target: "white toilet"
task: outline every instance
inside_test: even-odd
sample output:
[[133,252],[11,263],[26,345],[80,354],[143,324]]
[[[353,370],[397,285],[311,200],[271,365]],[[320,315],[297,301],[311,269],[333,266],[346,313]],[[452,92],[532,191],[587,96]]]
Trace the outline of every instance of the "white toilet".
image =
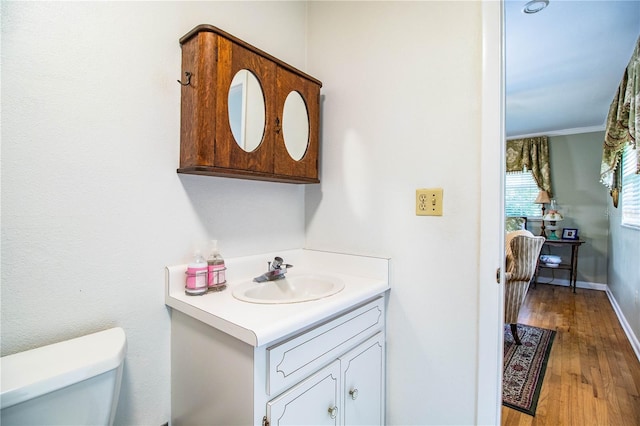
[[104,331],[19,353],[0,358],[0,401],[1,405],[0,422],[3,426],[18,425],[112,425],[117,405],[126,350],[126,337],[123,328],[113,328]]

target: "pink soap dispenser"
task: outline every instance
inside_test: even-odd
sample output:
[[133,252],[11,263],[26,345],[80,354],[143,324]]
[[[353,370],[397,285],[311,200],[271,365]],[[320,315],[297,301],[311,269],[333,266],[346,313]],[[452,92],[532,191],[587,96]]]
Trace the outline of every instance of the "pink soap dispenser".
[[189,295],[201,295],[207,293],[207,281],[208,265],[198,249],[194,254],[194,258],[192,262],[188,264],[186,274],[185,294]]

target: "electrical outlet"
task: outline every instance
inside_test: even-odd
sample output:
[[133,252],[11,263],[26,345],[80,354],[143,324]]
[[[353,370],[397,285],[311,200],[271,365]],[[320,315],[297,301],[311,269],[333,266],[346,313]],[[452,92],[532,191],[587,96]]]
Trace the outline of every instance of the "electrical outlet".
[[443,216],[443,188],[432,188],[430,189],[416,189],[416,215],[423,216]]

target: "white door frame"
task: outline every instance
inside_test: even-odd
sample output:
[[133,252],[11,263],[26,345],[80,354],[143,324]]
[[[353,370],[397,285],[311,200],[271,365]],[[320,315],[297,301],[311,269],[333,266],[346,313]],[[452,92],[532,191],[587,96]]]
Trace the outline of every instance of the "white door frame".
[[500,269],[499,275],[500,283],[504,282],[504,194],[504,61],[503,0],[482,0],[482,90],[480,200],[480,232],[478,294],[478,364],[476,370],[478,372],[476,406],[476,425],[499,425],[501,420],[502,392],[504,286],[496,281],[496,270]]

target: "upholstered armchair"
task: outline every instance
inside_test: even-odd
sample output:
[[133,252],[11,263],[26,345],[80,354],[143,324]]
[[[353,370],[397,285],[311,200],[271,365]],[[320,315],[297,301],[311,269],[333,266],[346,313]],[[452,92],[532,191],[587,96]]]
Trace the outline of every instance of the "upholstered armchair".
[[543,236],[534,236],[529,231],[523,230],[508,233],[506,237],[506,251],[505,296],[505,324],[510,324],[513,337],[516,344],[520,346],[521,342],[517,333],[517,324],[519,312],[527,293],[530,282],[535,273],[539,255],[545,240]]

